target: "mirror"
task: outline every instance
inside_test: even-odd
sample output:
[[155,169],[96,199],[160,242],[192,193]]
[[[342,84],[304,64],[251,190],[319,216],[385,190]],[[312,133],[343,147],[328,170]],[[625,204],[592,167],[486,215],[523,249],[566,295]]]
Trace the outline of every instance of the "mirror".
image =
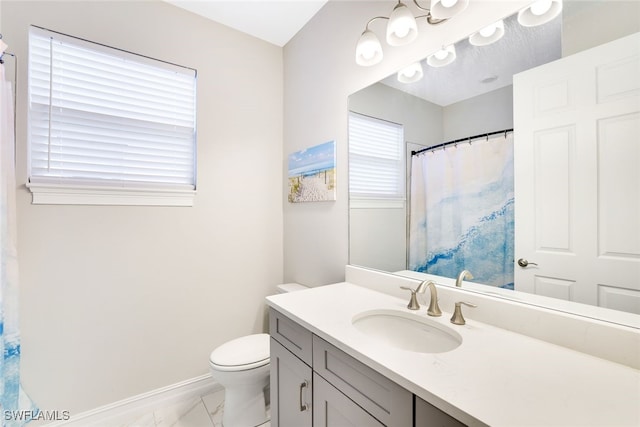
[[[521,28],[512,17],[505,19],[505,39],[502,45],[475,47],[465,39],[456,43],[457,58],[455,62],[443,68],[433,68],[423,65],[424,76],[420,82],[408,84],[399,82],[395,74],[350,96],[349,111],[403,125],[405,146],[406,188],[410,188],[411,152],[450,141],[514,127],[512,75],[640,31],[640,4],[633,1],[597,1],[565,0],[562,15],[554,20],[539,27]],[[408,200],[373,200],[359,197],[350,191],[349,226],[349,250],[350,264],[416,277],[423,277],[409,269]],[[535,304],[575,312],[586,313],[593,317],[610,316],[621,323],[640,326],[640,312],[636,311],[640,300],[635,293],[627,295],[634,302],[618,304],[628,312],[610,313],[611,309],[588,308],[582,304],[552,299],[547,296],[522,294],[516,282],[516,291],[480,285],[469,284],[471,289]],[[492,105],[491,111],[483,106]],[[350,175],[352,161],[350,153]]]

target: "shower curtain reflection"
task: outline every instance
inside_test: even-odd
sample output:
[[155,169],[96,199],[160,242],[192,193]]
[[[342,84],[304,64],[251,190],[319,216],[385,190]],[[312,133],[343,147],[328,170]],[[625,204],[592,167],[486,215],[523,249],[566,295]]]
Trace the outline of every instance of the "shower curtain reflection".
[[514,219],[513,135],[504,133],[471,142],[462,142],[412,156],[409,249],[409,266],[411,270],[453,278],[465,269],[471,271],[476,282],[513,290]]
[[18,329],[18,266],[16,236],[16,225],[14,145],[14,116],[11,84],[6,81],[4,65],[0,64],[0,285],[0,349],[2,356],[0,363],[0,407],[4,426],[20,426],[37,417],[38,413],[27,396],[22,391],[20,385],[20,337]]

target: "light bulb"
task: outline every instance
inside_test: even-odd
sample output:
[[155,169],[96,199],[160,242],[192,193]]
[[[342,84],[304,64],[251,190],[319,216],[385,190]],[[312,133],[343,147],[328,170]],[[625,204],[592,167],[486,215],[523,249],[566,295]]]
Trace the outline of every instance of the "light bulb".
[[441,0],[442,7],[449,8],[455,5],[458,1],[459,0]]
[[362,46],[360,53],[361,54],[363,58],[368,60],[373,58],[376,54],[376,50],[374,45],[370,43],[367,43]]
[[399,22],[397,27],[394,29],[394,33],[397,37],[402,38],[406,37],[409,34],[410,30],[410,26],[408,25],[403,25],[404,23],[403,22]]
[[389,45],[394,46],[401,46],[411,43],[417,36],[417,26],[415,18],[407,6],[402,3],[398,3],[392,13],[387,24],[386,40]]
[[379,63],[382,59],[382,48],[378,39],[373,32],[369,30],[365,30],[358,41],[356,48],[356,63],[363,66],[370,66]]
[[404,70],[402,74],[406,77],[409,78],[411,78],[415,76],[417,72],[417,69],[413,68],[412,69]]
[[530,8],[532,13],[537,16],[541,16],[549,11],[552,5],[552,1],[550,0],[540,0],[532,4]]
[[487,38],[491,36],[495,33],[497,29],[497,25],[495,23],[493,24],[488,26],[480,30],[479,32],[482,36]]
[[439,60],[444,60],[449,54],[447,50],[443,49],[438,51],[433,55]]
[[421,64],[417,62],[406,67],[399,72],[397,78],[401,83],[413,83],[419,81],[423,76],[423,72]]

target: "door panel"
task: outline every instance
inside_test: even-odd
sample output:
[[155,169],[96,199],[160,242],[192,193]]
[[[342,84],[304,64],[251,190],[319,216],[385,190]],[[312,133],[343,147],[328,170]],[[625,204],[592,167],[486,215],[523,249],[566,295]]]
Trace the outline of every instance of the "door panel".
[[531,262],[526,268],[515,264],[515,289],[523,291],[631,312],[640,313],[640,33],[613,42],[573,55],[514,76],[515,244],[516,261],[522,259]]

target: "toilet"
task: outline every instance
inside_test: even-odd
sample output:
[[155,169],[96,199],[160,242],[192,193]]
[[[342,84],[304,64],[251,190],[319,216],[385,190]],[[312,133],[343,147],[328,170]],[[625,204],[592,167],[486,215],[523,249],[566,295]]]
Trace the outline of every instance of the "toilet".
[[[269,383],[270,361],[270,336],[264,333],[240,337],[227,342],[219,346],[211,353],[209,363],[212,378],[225,388],[225,398],[223,414],[223,427],[252,427],[261,425],[269,420],[266,412],[264,391]],[[295,283],[277,285],[278,293],[284,293],[307,289],[305,286]]]

